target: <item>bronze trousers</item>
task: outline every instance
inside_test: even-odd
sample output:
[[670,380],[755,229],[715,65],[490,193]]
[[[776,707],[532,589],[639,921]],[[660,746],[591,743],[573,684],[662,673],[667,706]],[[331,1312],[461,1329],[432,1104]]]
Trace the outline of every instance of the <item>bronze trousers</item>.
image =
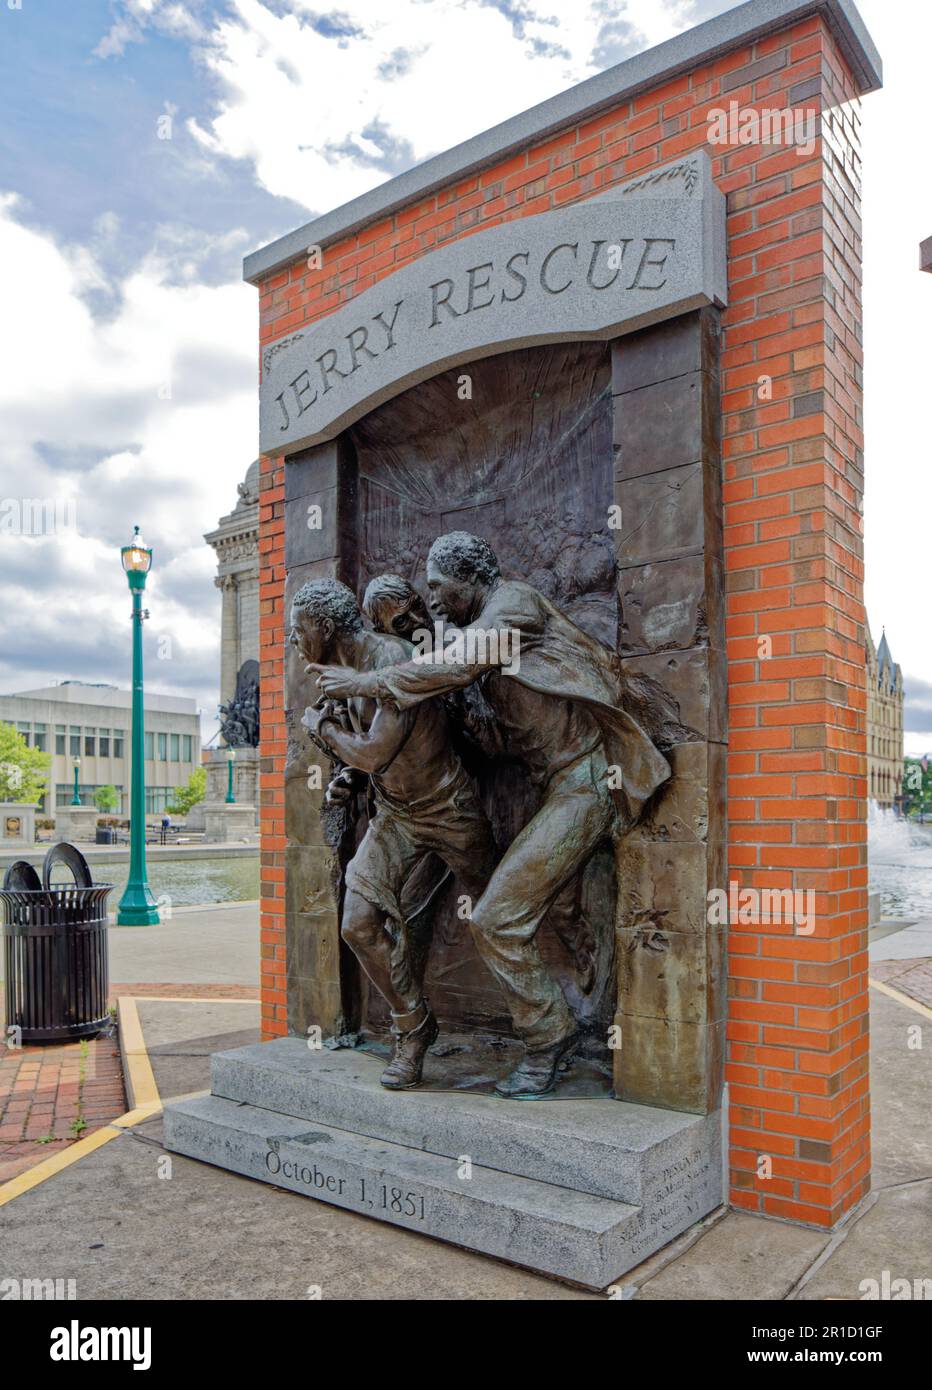
[[542,961],[535,939],[540,924],[554,900],[584,865],[611,828],[614,817],[613,799],[607,784],[605,756],[600,750],[587,754],[555,774],[547,784],[539,810],[508,847],[472,912],[471,927],[478,952],[503,989],[516,1031],[531,1050],[556,1044],[575,1030],[575,1020],[559,986]]

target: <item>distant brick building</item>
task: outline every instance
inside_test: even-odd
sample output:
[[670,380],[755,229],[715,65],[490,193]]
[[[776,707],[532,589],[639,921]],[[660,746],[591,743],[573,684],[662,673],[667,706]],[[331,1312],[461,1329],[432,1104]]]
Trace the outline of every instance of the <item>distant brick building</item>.
[[904,771],[904,694],[901,667],[895,664],[884,632],[879,647],[875,648],[869,628],[867,628],[866,653],[868,708],[868,796],[882,806],[892,806],[902,790]]

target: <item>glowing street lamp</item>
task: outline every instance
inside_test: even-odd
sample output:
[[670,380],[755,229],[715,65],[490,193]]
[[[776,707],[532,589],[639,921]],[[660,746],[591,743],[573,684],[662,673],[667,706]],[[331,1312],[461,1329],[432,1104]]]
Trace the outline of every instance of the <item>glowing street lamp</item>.
[[137,525],[132,541],[121,549],[121,559],[132,596],[133,648],[132,721],[131,743],[132,753],[130,860],[128,880],[118,908],[117,925],[157,925],[160,919],[156,901],[148,885],[146,869],[144,753],[144,721],[142,623],[147,614],[141,605],[147,575],[152,565],[152,550],[144,545]]
[[75,756],[73,765],[74,769],[74,778],[73,795],[71,803],[72,806],[81,806],[79,790],[79,778],[80,758]]
[[233,779],[234,773],[235,749],[231,747],[227,750],[228,773],[228,787],[225,799],[225,804],[235,804],[234,785]]

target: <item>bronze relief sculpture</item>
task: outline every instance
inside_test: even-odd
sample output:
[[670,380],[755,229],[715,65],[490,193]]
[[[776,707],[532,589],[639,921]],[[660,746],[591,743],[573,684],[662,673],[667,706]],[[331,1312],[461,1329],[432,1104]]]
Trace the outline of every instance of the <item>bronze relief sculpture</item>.
[[[582,962],[583,988],[591,988],[595,957],[580,902],[579,875],[600,844],[631,829],[647,803],[672,774],[667,760],[631,709],[654,724],[649,695],[628,690],[617,653],[584,632],[539,590],[522,580],[503,578],[492,547],[478,537],[459,530],[435,539],[426,562],[429,614],[415,588],[396,575],[379,575],[368,588],[363,607],[378,633],[366,630],[352,593],[335,580],[312,581],[299,591],[292,606],[292,635],[323,695],[302,721],[325,753],[370,778],[377,811],[347,872],[341,931],[371,980],[389,1002],[396,1051],[382,1083],[397,1089],[419,1084],[425,1053],[437,1035],[436,1021],[421,993],[422,977],[405,942],[403,886],[430,855],[454,874],[468,902],[468,924],[477,952],[500,987],[525,1054],[521,1063],[494,1088],[501,1096],[528,1100],[549,1094],[580,1043],[578,1022],[538,949],[537,934],[546,915]],[[470,728],[469,698],[479,692],[498,744],[524,767],[538,794],[537,808],[497,861],[489,823],[452,742]]]
[[[395,1044],[393,1057],[381,1080],[389,1089],[405,1089],[420,1082],[425,1052],[438,1036],[437,1022],[421,992],[422,975],[408,946],[402,890],[423,857],[435,854],[455,875],[467,894],[478,897],[490,874],[494,853],[491,830],[474,788],[452,746],[443,703],[428,699],[403,710],[393,703],[364,695],[348,697],[341,706],[328,698],[307,709],[302,722],[321,749],[344,766],[369,777],[377,810],[347,871],[340,932],[374,985],[390,1005]],[[310,664],[326,660],[364,674],[406,659],[411,649],[404,641],[367,630],[352,591],[335,579],[308,582],[293,599],[291,640]],[[329,786],[329,797],[339,796],[348,783],[342,771]]]

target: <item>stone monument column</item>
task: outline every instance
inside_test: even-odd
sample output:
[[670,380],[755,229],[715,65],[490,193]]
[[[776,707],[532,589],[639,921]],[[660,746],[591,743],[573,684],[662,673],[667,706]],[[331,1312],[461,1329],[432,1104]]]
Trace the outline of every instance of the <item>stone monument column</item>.
[[[258,591],[258,461],[251,463],[243,482],[238,485],[238,501],[232,512],[221,518],[218,527],[204,538],[217,555],[218,573],[214,581],[222,596],[219,701],[228,711],[237,700],[244,672],[250,672],[259,655]],[[208,840],[255,838],[257,833],[258,781],[258,750],[235,722],[225,720],[216,747],[206,750],[207,791],[204,803],[188,819],[201,820]],[[235,804],[228,803],[228,747],[235,747],[233,770]]]
[[238,613],[237,580],[235,573],[222,573],[215,576],[214,584],[222,593],[221,626],[221,650],[220,701],[224,703],[231,699],[235,693],[238,649]]

